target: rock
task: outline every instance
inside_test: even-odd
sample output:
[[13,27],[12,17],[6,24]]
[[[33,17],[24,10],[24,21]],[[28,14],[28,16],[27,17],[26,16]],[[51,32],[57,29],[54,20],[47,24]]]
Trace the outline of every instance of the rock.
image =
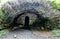
[[18,35],[13,35],[14,38],[18,37],[16,36]]

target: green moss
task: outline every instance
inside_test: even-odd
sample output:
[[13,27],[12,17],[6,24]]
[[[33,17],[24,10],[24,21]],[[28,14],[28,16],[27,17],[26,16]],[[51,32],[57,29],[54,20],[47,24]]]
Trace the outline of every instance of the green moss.
[[33,19],[29,21],[31,22],[28,24],[32,25],[34,21],[35,23],[35,20]]

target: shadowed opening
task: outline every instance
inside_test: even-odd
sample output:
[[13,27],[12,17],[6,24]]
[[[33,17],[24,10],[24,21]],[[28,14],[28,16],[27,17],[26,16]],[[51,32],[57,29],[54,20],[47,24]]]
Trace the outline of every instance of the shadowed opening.
[[25,18],[25,26],[29,26],[29,17],[27,15]]
[[26,16],[25,18],[25,22],[24,26],[26,27],[23,28],[27,29],[30,29],[29,24],[29,16]]

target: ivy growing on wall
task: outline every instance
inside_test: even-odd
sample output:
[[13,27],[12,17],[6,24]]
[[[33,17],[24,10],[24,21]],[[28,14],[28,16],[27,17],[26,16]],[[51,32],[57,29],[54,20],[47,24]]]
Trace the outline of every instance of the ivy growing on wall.
[[60,0],[53,0],[52,3],[53,8],[58,9],[60,12]]

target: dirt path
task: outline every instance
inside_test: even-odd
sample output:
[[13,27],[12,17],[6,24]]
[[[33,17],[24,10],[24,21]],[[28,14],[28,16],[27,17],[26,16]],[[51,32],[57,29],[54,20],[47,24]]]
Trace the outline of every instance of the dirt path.
[[52,33],[51,32],[47,32],[43,31],[45,32],[39,31],[26,30],[21,29],[19,30],[11,31],[11,32],[5,35],[0,37],[0,39],[60,39],[60,38],[55,37],[51,36]]

